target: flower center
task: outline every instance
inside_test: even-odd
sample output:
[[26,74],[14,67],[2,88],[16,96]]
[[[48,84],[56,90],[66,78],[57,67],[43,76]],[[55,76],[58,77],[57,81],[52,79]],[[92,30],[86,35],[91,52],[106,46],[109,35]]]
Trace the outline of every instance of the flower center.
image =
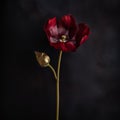
[[67,36],[66,35],[62,35],[59,41],[62,42],[67,42]]

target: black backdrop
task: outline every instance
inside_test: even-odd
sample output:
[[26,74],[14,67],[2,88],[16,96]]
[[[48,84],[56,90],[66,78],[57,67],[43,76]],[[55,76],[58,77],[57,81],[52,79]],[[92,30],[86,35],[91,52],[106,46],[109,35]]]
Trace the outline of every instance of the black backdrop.
[[86,22],[90,26],[91,32],[89,39],[86,43],[79,47],[77,51],[73,53],[64,53],[62,58],[60,86],[60,120],[120,120],[120,94],[119,63],[119,32],[119,24],[120,19],[119,14],[119,0],[14,0],[10,0],[5,2],[4,2],[2,11],[3,19],[3,39],[2,50],[3,54],[2,59],[2,75],[1,90],[2,96],[1,109],[1,120],[48,120],[55,120],[55,81],[53,75],[49,69],[50,68],[41,68],[36,61],[34,53],[35,50],[43,51],[50,55],[51,59],[51,64],[56,67],[58,54],[58,51],[50,46],[43,30],[43,26],[47,19],[55,16],[60,17],[66,14],[71,14],[75,17],[78,22]]

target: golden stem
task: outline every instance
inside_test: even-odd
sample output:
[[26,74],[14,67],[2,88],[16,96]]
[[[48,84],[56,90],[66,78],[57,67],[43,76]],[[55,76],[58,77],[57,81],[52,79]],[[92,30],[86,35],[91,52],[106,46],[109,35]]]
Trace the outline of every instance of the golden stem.
[[59,87],[60,73],[60,67],[62,55],[62,51],[60,51],[58,60],[57,73],[57,75],[55,70],[49,63],[48,66],[52,71],[56,80],[56,120],[59,120],[59,106],[60,100],[59,95],[60,97]]
[[57,76],[54,68],[49,64],[48,65],[48,66],[52,71],[56,80],[57,80]]
[[60,102],[59,97],[60,93],[59,90],[59,86],[60,72],[60,67],[62,55],[62,51],[60,51],[58,60],[58,64],[57,75],[56,88],[56,120],[59,120],[59,104]]

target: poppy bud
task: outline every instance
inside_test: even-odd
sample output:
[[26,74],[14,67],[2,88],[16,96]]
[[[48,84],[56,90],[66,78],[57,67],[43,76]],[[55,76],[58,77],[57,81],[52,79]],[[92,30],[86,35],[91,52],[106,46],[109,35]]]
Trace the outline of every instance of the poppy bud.
[[46,53],[42,52],[35,51],[36,58],[41,67],[47,67],[48,66],[50,62],[50,58]]

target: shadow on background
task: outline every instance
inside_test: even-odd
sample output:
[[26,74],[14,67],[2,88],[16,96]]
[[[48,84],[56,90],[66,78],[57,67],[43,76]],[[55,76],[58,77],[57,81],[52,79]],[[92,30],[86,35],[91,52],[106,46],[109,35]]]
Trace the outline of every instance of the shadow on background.
[[34,52],[36,50],[43,51],[47,53],[51,58],[51,64],[55,66],[57,65],[58,51],[51,47],[48,42],[47,38],[43,30],[43,26],[46,21],[50,18],[55,16],[60,17],[66,14],[71,14],[75,17],[78,22],[85,22],[90,26],[91,30],[91,34],[88,41],[84,44],[80,46],[76,52],[72,53],[64,53],[63,56],[61,70],[60,93],[60,120],[119,120],[120,111],[120,100],[119,57],[120,48],[118,44],[119,42],[119,31],[118,33],[120,19],[118,11],[119,11],[119,0],[102,0],[98,1],[94,0],[56,0],[58,1],[52,0],[12,0],[10,1],[6,1],[3,8],[3,40],[2,75],[1,89],[2,97],[2,109],[1,114],[2,120],[10,120],[8,119],[17,120],[28,120],[26,119],[35,120],[55,120],[55,81],[53,75],[49,69],[50,68],[41,68],[38,64],[35,57]]

